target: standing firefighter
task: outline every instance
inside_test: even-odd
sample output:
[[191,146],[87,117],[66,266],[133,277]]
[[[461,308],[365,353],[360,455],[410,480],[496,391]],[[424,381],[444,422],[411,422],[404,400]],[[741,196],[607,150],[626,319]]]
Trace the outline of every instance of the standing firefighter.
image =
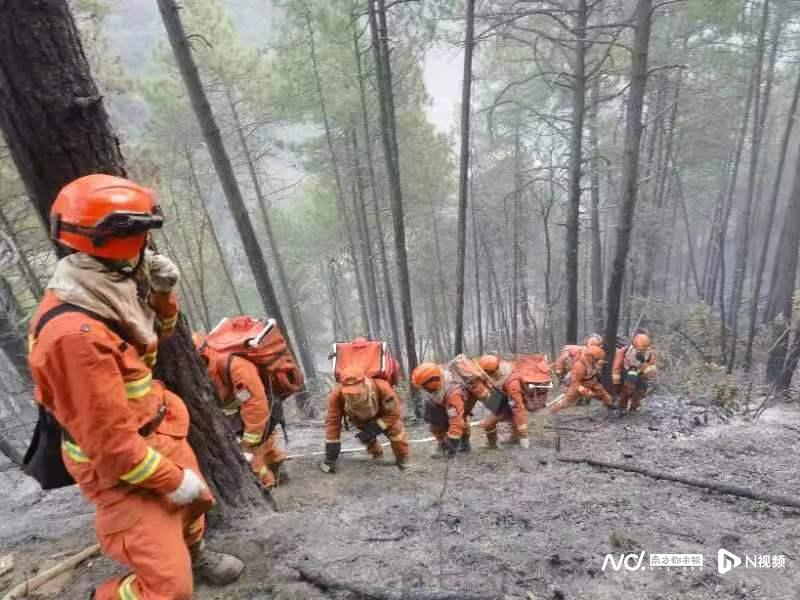
[[574,362],[570,375],[570,382],[567,391],[562,398],[550,407],[550,414],[554,414],[564,409],[576,405],[581,397],[599,400],[610,409],[613,408],[613,399],[598,380],[605,362],[605,352],[600,346],[586,346],[580,358]]
[[222,402],[223,413],[234,421],[233,426],[239,437],[242,453],[265,488],[273,488],[278,483],[288,483],[288,474],[281,468],[286,456],[278,444],[275,415],[270,405],[270,400],[257,366],[244,357],[231,353],[219,352],[211,348],[203,336],[195,332],[193,339],[208,370],[209,376]]
[[637,412],[648,390],[648,382],[656,375],[656,359],[651,347],[650,337],[645,332],[639,332],[633,336],[632,343],[617,349],[612,370],[612,379],[619,391],[619,408],[623,411]]
[[492,380],[493,385],[504,393],[505,397],[497,411],[488,415],[482,420],[481,424],[486,434],[488,447],[497,448],[497,424],[503,421],[510,421],[512,425],[512,435],[522,448],[529,448],[528,429],[528,411],[526,406],[523,385],[523,379],[513,371],[511,362],[501,359],[498,355],[488,354],[480,357],[477,362],[481,368]]
[[465,412],[465,405],[468,401],[468,392],[461,383],[455,380],[451,373],[436,363],[422,363],[415,368],[412,374],[412,385],[429,392],[430,396],[425,403],[424,418],[429,424],[432,435],[436,438],[438,445],[434,458],[452,458],[462,447],[462,439],[469,426]]
[[[142,600],[187,599],[192,596],[193,570],[213,583],[224,584],[236,580],[244,565],[234,556],[212,553],[203,546],[204,514],[214,502],[199,472],[197,460],[187,441],[189,414],[182,401],[151,377],[156,345],[155,322],[159,314],[163,333],[174,327],[177,305],[173,289],[178,274],[167,260],[144,253],[149,230],[163,225],[154,193],[127,180],[105,175],[88,175],[63,187],[51,209],[51,236],[69,254],[59,261],[44,297],[30,325],[30,365],[38,400],[43,407],[43,431],[50,433],[59,427],[63,463],[49,462],[52,473],[65,467],[88,500],[96,505],[96,532],[103,552],[132,569],[132,574],[103,583],[94,593],[97,600],[138,598]],[[33,449],[45,437],[34,438],[29,467],[42,455]]]
[[342,371],[340,381],[329,393],[326,421],[325,459],[320,466],[325,473],[334,473],[341,448],[342,419],[347,418],[349,422],[359,430],[356,436],[366,447],[368,453],[375,459],[382,459],[383,451],[379,436],[383,434],[388,438],[398,467],[402,470],[407,468],[410,451],[407,434],[404,427],[400,407],[400,401],[395,391],[390,384],[382,379],[365,376],[363,370],[354,366],[349,366]]

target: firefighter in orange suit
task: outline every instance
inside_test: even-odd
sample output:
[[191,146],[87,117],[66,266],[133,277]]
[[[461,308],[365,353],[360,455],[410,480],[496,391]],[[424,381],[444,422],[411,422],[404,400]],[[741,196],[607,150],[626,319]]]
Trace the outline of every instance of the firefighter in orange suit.
[[529,448],[528,422],[528,411],[526,406],[521,378],[513,372],[512,364],[493,354],[482,355],[478,360],[478,364],[491,379],[495,387],[503,392],[508,397],[508,404],[501,407],[497,414],[488,414],[481,422],[487,437],[488,446],[496,449],[498,440],[497,427],[498,423],[502,421],[510,421],[512,425],[512,433],[515,440],[524,448]]
[[448,370],[435,363],[422,363],[416,367],[412,374],[412,384],[417,388],[426,390],[430,395],[425,404],[425,419],[429,424],[431,432],[438,442],[438,447],[434,457],[452,458],[459,451],[463,451],[462,442],[469,429],[465,407],[471,402],[469,394],[463,385],[455,379]]
[[[62,456],[66,467],[88,500],[96,505],[96,533],[103,552],[131,569],[130,574],[107,581],[94,591],[96,600],[138,599],[143,600],[190,599],[193,587],[193,571],[215,583],[227,583],[237,578],[244,566],[236,557],[210,552],[203,543],[204,513],[214,503],[186,439],[190,420],[183,402],[152,377],[150,366],[157,341],[155,305],[169,320],[177,315],[172,288],[178,276],[163,261],[144,254],[149,229],[161,227],[162,221],[153,192],[128,180],[105,175],[88,175],[63,187],[51,209],[52,238],[69,254],[59,261],[44,297],[31,323],[29,362],[38,400],[62,428]],[[142,282],[150,279],[151,289],[143,291]],[[161,321],[163,331],[171,329],[170,322]]]
[[568,377],[573,365],[580,357],[585,347],[592,346],[603,347],[603,337],[598,334],[592,334],[587,337],[582,345],[567,345],[563,347],[553,366],[553,368],[557,376],[565,385],[569,385]]
[[600,346],[586,346],[580,357],[573,365],[570,375],[570,383],[567,391],[560,400],[552,405],[549,412],[552,415],[564,409],[575,405],[582,397],[599,400],[610,409],[614,407],[613,399],[598,380],[603,366],[605,357],[605,351]]
[[202,335],[195,333],[193,339],[208,369],[209,375],[219,397],[223,401],[222,409],[225,415],[236,420],[234,427],[241,436],[241,448],[244,456],[265,488],[272,488],[278,483],[288,483],[288,477],[285,470],[281,468],[286,456],[278,443],[278,434],[276,430],[269,432],[270,420],[270,406],[269,399],[257,366],[244,357],[216,352],[207,345]]
[[612,369],[612,379],[619,392],[619,410],[633,412],[639,410],[642,400],[647,394],[649,381],[656,375],[656,358],[654,353],[651,349],[651,341],[648,334],[640,332],[633,336],[631,344],[617,349]]
[[352,425],[359,430],[356,436],[366,447],[368,453],[375,459],[382,459],[383,453],[379,435],[383,434],[388,438],[398,467],[402,470],[407,469],[410,452],[407,433],[404,427],[400,407],[400,400],[392,386],[382,379],[366,377],[358,368],[348,367],[342,373],[340,382],[329,392],[326,425],[325,459],[320,466],[325,473],[334,473],[341,448],[341,438],[342,420],[346,417]]

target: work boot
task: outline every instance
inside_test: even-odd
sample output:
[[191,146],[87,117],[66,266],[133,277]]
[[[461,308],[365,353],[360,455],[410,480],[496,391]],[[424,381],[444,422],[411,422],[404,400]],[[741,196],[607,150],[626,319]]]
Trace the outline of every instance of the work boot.
[[469,453],[471,450],[470,438],[466,437],[462,437],[459,445],[457,451],[463,453]]
[[213,585],[225,585],[237,580],[244,568],[244,563],[238,558],[232,555],[212,551],[207,549],[205,541],[201,541],[189,548],[193,572],[202,579]]
[[269,467],[273,474],[278,487],[288,484],[290,481],[290,477],[284,464],[282,462],[269,465]]
[[446,452],[446,448],[444,444],[438,443],[434,451],[429,458],[436,459],[441,459],[445,457]]
[[490,449],[497,449],[498,436],[496,431],[492,432],[486,432],[487,448]]
[[397,467],[402,471],[406,471],[410,468],[410,464],[409,457],[405,456],[406,457],[396,457],[396,463]]

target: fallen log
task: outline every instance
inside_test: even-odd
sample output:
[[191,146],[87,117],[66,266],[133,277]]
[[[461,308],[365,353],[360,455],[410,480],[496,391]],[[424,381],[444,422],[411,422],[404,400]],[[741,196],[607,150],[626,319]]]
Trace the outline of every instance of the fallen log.
[[21,583],[10,590],[1,600],[14,600],[28,596],[49,581],[61,574],[74,568],[85,560],[92,557],[100,551],[99,545],[95,544],[53,567]]
[[571,457],[559,457],[555,460],[560,462],[578,464],[587,464],[591,466],[635,473],[655,479],[675,482],[694,487],[715,491],[723,494],[800,509],[800,500],[795,499],[784,496],[754,491],[749,488],[732,484],[719,483],[675,475],[652,470],[641,466],[609,462],[585,458]]

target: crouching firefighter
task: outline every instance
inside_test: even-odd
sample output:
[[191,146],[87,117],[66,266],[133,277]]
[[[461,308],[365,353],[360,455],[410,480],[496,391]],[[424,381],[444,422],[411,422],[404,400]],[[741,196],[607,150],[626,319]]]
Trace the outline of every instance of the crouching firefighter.
[[[161,321],[162,334],[174,327],[177,305],[172,289],[178,274],[167,260],[144,254],[149,230],[163,225],[154,193],[127,180],[106,175],[88,175],[63,187],[51,209],[51,235],[66,255],[59,260],[42,301],[31,322],[29,363],[36,388],[35,396],[42,408],[26,466],[46,488],[77,483],[86,499],[96,506],[95,527],[102,552],[131,569],[130,574],[109,580],[94,591],[96,600],[138,599],[143,600],[190,599],[193,588],[193,571],[213,583],[224,584],[237,579],[244,563],[232,556],[210,552],[203,543],[204,515],[214,501],[201,475],[196,458],[187,441],[189,414],[181,399],[152,377],[151,367],[158,338],[155,332],[157,314],[172,314]],[[51,454],[48,465],[40,464],[44,441],[61,443],[61,454]],[[47,481],[49,468],[61,482]]]
[[328,397],[326,424],[325,458],[320,467],[325,473],[334,473],[341,448],[341,437],[342,421],[345,417],[359,432],[355,435],[375,460],[383,457],[383,450],[379,436],[384,435],[389,439],[398,469],[405,470],[408,466],[410,449],[401,414],[399,398],[390,384],[382,379],[365,376],[361,370],[355,367],[348,367],[343,370],[340,381],[331,391]]
[[[412,385],[429,393],[429,397],[425,400],[424,418],[429,424],[431,434],[437,439],[438,447],[432,458],[452,458],[458,451],[469,451],[468,438],[464,437],[469,426],[465,412],[465,406],[469,401],[469,394],[465,388],[446,368],[434,363],[422,363],[415,368],[412,374]],[[467,444],[462,443],[466,438]]]
[[202,334],[194,333],[193,340],[208,370],[209,376],[222,402],[223,413],[232,421],[233,428],[239,437],[242,453],[264,488],[270,489],[279,484],[288,483],[289,477],[283,465],[286,455],[279,445],[277,427],[282,419],[279,402],[272,406],[257,366],[244,357],[231,353],[219,352],[211,348]]
[[550,407],[549,414],[554,414],[566,408],[576,405],[581,398],[595,399],[601,402],[609,409],[614,409],[614,404],[612,398],[599,381],[603,365],[605,364],[605,352],[600,346],[585,346],[580,358],[574,362],[570,375],[569,387],[564,395]]
[[513,439],[522,447],[527,449],[530,445],[528,431],[528,411],[526,406],[523,388],[523,381],[519,374],[513,372],[511,363],[494,354],[488,354],[480,357],[476,362],[491,379],[494,386],[503,393],[504,397],[496,410],[482,419],[481,424],[485,431],[489,448],[496,448],[498,439],[497,426],[500,422],[511,422]]
[[618,390],[619,406],[620,410],[632,412],[639,410],[643,399],[647,394],[650,380],[655,377],[657,369],[655,355],[651,348],[651,341],[649,335],[639,332],[633,336],[632,344],[617,348],[612,370],[612,380]]

